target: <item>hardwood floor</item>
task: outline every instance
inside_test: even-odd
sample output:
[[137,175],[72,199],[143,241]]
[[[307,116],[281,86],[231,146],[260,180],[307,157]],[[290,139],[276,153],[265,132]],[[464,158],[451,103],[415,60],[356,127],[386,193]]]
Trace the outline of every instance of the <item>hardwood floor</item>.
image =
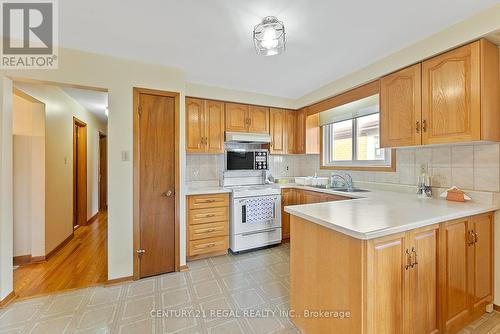
[[20,267],[14,271],[14,288],[17,298],[25,298],[59,291],[85,287],[106,282],[107,280],[107,213],[99,213],[97,219],[89,225],[80,227],[75,231],[74,236],[65,246],[45,262],[26,265]]

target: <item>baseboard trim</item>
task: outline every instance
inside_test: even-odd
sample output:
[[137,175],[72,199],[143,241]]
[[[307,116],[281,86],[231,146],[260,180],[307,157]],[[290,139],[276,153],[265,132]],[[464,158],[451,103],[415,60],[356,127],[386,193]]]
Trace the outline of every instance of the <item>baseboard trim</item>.
[[15,256],[13,258],[13,264],[14,266],[18,266],[25,265],[31,263],[32,259],[32,258],[31,254],[27,255]]
[[72,234],[71,234],[57,246],[45,256],[45,260],[47,260],[49,259],[66,245],[74,236],[73,232]]
[[187,271],[188,269],[188,265],[186,264],[187,265],[183,265],[179,266],[179,271],[182,272]]
[[97,220],[99,213],[98,211],[96,214],[89,219],[88,220],[86,225],[88,225],[92,223],[96,220]]
[[2,300],[0,300],[0,308],[4,308],[5,307],[13,301],[16,297],[15,292],[13,291]]
[[126,276],[128,277],[123,277],[115,279],[108,280],[105,284],[107,286],[111,285],[115,285],[120,284],[126,282],[133,281],[134,277],[132,276]]

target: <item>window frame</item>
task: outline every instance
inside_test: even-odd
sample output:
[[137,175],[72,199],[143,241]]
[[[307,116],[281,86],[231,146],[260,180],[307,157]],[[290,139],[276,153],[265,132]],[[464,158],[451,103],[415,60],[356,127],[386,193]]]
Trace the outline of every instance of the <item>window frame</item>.
[[[319,113],[341,105],[355,101],[376,94],[380,94],[380,80],[375,80],[327,99],[316,103],[307,107],[309,115]],[[320,169],[329,170],[373,171],[376,172],[396,172],[396,149],[391,149],[390,166],[386,165],[375,165],[353,164],[346,164],[324,165],[323,160],[323,148],[324,144],[323,137],[323,127],[319,126],[320,134]],[[384,131],[381,123],[380,132]]]
[[[332,160],[326,164],[324,160],[328,150],[331,150],[330,143],[333,143],[333,138],[330,136],[326,142],[327,142],[325,146],[325,138],[328,134],[324,133],[324,127],[329,125],[321,126],[321,133],[320,137],[322,145],[321,150],[321,166],[330,169],[340,169],[336,167],[347,167],[352,168],[356,167],[371,168],[392,168],[392,156],[394,153],[392,149],[382,148],[388,152],[389,156],[383,160],[357,160],[358,150],[358,122],[359,118],[367,116],[357,116],[347,120],[352,120],[352,145],[351,160]],[[379,116],[379,125],[380,123],[380,112],[378,112]],[[334,122],[328,125],[336,124]]]

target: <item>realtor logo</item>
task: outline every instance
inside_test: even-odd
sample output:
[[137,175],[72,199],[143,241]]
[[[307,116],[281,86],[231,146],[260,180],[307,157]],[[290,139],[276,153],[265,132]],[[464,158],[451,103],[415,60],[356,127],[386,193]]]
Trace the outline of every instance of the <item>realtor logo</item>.
[[58,57],[57,52],[57,8],[55,0],[33,0],[28,2],[0,0],[2,22],[1,26],[2,32],[1,68],[6,69],[56,69]]

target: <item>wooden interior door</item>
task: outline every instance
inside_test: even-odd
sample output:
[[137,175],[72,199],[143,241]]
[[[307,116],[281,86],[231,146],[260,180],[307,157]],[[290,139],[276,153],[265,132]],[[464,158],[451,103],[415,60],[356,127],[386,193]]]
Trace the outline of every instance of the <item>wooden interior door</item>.
[[226,131],[233,132],[247,132],[249,125],[249,117],[248,119],[249,106],[244,104],[230,103],[225,103],[225,117],[226,121],[225,123]]
[[471,295],[473,299],[472,303],[473,313],[479,315],[484,313],[486,305],[492,302],[493,298],[493,259],[491,255],[493,254],[493,218],[490,214],[473,217],[470,231],[474,234],[474,247],[468,247],[471,254],[470,258],[473,263],[472,267],[473,271],[471,274],[473,279]]
[[480,107],[481,102],[480,81],[480,46],[479,41],[467,45],[422,62],[422,144],[436,144],[463,141],[480,140]]
[[467,249],[474,246],[469,245],[468,234],[468,221],[464,219],[449,222],[442,224],[440,238],[440,274],[441,300],[440,298],[442,325],[445,332],[449,331],[454,332],[463,327],[467,322],[470,317],[469,300],[469,288],[470,272],[468,254],[471,252]]
[[139,100],[138,148],[139,152],[139,249],[139,277],[145,277],[157,274],[175,271],[175,152],[176,148],[175,131],[175,97],[139,93]]
[[255,133],[260,133],[269,134],[269,107],[253,106],[249,106],[249,123],[248,132]]
[[367,314],[367,332],[372,333],[406,333],[407,329],[405,325],[407,322],[407,306],[409,290],[408,287],[408,280],[409,270],[405,269],[407,259],[405,251],[408,247],[405,233],[401,233],[368,241],[367,252],[367,296],[368,310],[373,310]]
[[290,154],[296,153],[296,135],[295,137],[296,129],[296,113],[292,111],[286,111],[286,135],[287,149],[287,153]]
[[409,269],[409,304],[408,302],[411,333],[434,334],[439,332],[438,305],[438,265],[439,235],[439,224],[414,230],[409,232],[411,243],[410,253],[411,251],[412,261],[417,263],[413,268]]
[[207,100],[205,103],[205,129],[206,153],[224,153],[224,104],[223,102]]
[[106,211],[108,203],[107,202],[107,136],[100,133],[99,136],[99,211]]
[[385,77],[381,79],[380,106],[380,125],[381,147],[391,147],[421,145],[421,64],[416,64]]
[[87,128],[86,123],[74,118],[73,123],[73,204],[73,227],[87,225]]
[[206,148],[205,139],[205,120],[204,101],[200,99],[186,98],[185,104],[186,114],[186,153],[200,153],[205,152]]
[[270,110],[270,133],[271,137],[270,152],[272,154],[286,154],[286,141],[285,137],[286,125],[286,112],[284,109],[272,108]]

